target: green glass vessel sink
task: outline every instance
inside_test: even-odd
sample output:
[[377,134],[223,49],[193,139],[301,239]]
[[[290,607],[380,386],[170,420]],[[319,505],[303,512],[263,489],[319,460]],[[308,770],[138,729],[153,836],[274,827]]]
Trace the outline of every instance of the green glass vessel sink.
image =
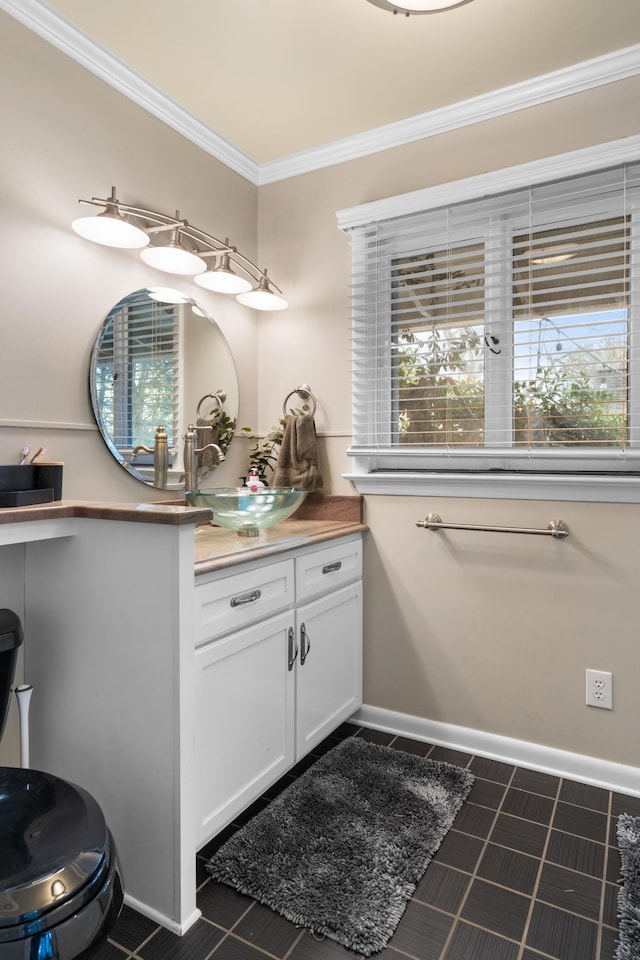
[[270,527],[288,518],[300,505],[306,496],[306,491],[289,488],[265,488],[256,493],[252,493],[245,487],[226,487],[186,492],[186,502],[192,506],[212,509],[212,524],[235,530],[241,536],[257,536],[260,531]]

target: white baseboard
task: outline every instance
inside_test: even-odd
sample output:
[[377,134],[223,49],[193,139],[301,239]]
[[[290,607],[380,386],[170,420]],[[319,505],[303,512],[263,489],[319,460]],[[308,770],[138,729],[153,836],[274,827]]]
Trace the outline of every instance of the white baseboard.
[[349,722],[361,724],[375,729],[450,748],[581,782],[628,795],[640,796],[640,768],[617,763],[464,727],[441,723],[364,704]]
[[179,923],[167,917],[163,914],[138,900],[125,892],[124,897],[124,901],[126,905],[140,914],[179,936],[183,936],[196,922],[201,916],[201,911],[197,908],[183,923]]

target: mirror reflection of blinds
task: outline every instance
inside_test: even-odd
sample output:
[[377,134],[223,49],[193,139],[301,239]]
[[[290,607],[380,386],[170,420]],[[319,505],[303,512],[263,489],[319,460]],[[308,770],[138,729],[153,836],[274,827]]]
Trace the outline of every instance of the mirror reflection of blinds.
[[140,444],[153,447],[156,430],[159,425],[165,425],[169,447],[175,445],[178,429],[179,310],[177,305],[156,303],[138,295],[131,295],[107,319],[96,361],[96,389],[104,424],[118,449],[132,448]]
[[517,450],[574,458],[584,455],[610,457],[639,444],[640,410],[637,399],[640,359],[636,345],[640,290],[640,163],[406,216],[356,229],[353,239],[354,260],[352,289],[354,386],[354,447],[385,449],[423,448],[434,457],[468,452],[466,467],[491,450],[495,457]]

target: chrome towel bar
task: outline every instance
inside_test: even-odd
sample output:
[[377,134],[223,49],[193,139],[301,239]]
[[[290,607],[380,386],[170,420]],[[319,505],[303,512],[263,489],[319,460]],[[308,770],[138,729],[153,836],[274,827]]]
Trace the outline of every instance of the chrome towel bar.
[[551,520],[546,529],[509,526],[499,526],[443,522],[441,517],[434,512],[426,516],[424,520],[416,522],[416,526],[432,530],[445,529],[480,531],[550,536],[560,540],[569,537],[569,528],[563,520]]

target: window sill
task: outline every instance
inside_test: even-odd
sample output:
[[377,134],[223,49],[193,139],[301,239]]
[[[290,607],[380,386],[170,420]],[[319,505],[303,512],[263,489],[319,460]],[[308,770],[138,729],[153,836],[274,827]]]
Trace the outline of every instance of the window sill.
[[640,503],[640,476],[531,474],[466,473],[380,471],[366,474],[343,474],[344,478],[352,482],[360,495],[436,496],[496,499],[512,499],[626,503]]

